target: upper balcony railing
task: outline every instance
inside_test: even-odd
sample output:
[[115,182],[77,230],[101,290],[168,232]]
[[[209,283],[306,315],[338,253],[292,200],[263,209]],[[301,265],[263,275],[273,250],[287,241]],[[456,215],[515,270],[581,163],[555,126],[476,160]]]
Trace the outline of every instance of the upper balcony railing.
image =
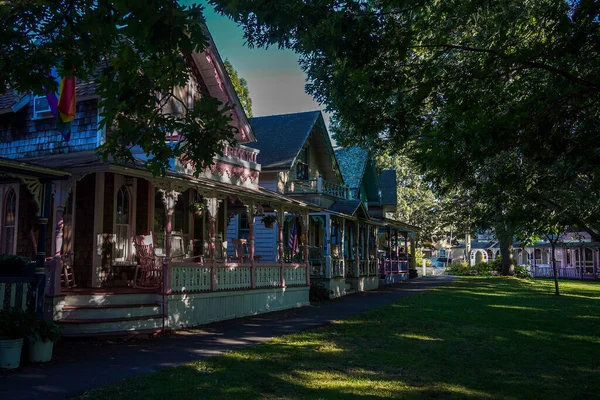
[[320,175],[317,179],[299,180],[286,183],[285,194],[322,194],[341,199],[352,199],[351,189],[347,187],[325,180]]
[[226,145],[223,150],[223,155],[239,159],[239,160],[246,161],[254,163],[257,163],[258,150],[250,148],[239,146],[230,146]]

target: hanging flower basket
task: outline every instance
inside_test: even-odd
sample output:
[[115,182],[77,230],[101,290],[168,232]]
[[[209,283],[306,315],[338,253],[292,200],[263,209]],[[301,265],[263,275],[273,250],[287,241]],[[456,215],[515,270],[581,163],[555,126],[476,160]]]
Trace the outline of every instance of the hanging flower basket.
[[198,217],[202,217],[204,210],[208,209],[207,208],[207,206],[205,203],[201,202],[192,202],[189,207],[189,211],[195,216]]
[[271,215],[266,215],[262,217],[262,222],[266,229],[267,228],[273,228],[273,227],[276,221],[277,223],[277,219],[275,216]]

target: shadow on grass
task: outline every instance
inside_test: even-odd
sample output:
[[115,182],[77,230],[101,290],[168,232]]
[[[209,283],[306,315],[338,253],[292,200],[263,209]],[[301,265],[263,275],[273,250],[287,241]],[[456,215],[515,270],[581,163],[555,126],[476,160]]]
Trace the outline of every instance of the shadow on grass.
[[564,297],[554,297],[549,285],[508,279],[463,279],[449,287],[442,287],[316,330],[286,336],[270,342],[150,375],[125,381],[119,385],[94,391],[82,398],[142,399],[159,398],[190,399],[289,399],[312,398],[326,399],[391,398],[519,398],[572,399],[591,398],[597,395],[597,386],[589,383],[599,381],[597,318],[600,313],[600,284],[563,284]]

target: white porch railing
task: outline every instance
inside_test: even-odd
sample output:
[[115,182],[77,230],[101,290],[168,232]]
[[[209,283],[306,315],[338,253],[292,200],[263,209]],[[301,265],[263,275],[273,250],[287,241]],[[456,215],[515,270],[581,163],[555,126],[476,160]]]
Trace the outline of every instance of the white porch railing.
[[344,275],[344,260],[340,258],[332,258],[331,261],[331,272],[333,277],[343,277]]
[[286,194],[324,194],[333,197],[343,199],[350,199],[350,189],[344,186],[325,180],[321,177],[316,179],[300,180],[289,182],[286,184],[285,191]]
[[211,287],[211,267],[206,265],[199,264],[187,265],[180,263],[176,264],[172,264],[168,267],[171,271],[171,290],[176,293],[183,292],[187,292],[210,291]]
[[359,263],[359,275],[362,276],[366,276],[368,275],[369,265],[369,260],[360,260]]
[[[209,264],[183,262],[169,264],[170,278],[170,287],[172,293],[238,290],[252,290],[252,264],[216,263],[214,267]],[[254,270],[255,274],[254,278],[256,288],[264,288],[281,287],[281,264],[276,263],[264,264],[257,263]],[[284,277],[286,286],[306,285],[306,264],[283,264]]]
[[257,264],[256,272],[257,276],[256,282],[256,286],[260,288],[269,287],[276,287],[280,286],[281,278],[281,268],[280,264],[274,264],[267,264],[263,265]]
[[306,272],[305,265],[301,264],[285,264],[284,267],[284,274],[286,286],[291,286],[306,285]]
[[217,264],[216,269],[216,286],[217,290],[238,290],[251,288],[251,264]]
[[370,260],[368,263],[368,274],[369,276],[373,276],[377,274],[377,261],[375,260]]

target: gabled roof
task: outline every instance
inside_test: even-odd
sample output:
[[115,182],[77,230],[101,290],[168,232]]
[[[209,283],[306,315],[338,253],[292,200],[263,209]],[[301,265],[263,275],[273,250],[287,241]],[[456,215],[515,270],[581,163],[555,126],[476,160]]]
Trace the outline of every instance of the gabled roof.
[[356,147],[344,148],[335,148],[335,154],[342,173],[345,184],[351,188],[359,188],[361,184],[369,156],[368,150],[354,146]]
[[338,200],[329,207],[328,210],[337,213],[353,216],[360,210],[360,216],[364,218],[369,219],[369,215],[363,203],[359,200]]
[[268,169],[290,169],[304,145],[309,137],[312,130],[319,118],[323,119],[320,111],[305,112],[258,117],[250,118],[250,123],[258,142],[246,145],[260,150],[259,160],[263,170]]
[[380,173],[379,180],[379,185],[381,192],[381,203],[384,205],[397,205],[397,191],[396,170],[384,170]]

